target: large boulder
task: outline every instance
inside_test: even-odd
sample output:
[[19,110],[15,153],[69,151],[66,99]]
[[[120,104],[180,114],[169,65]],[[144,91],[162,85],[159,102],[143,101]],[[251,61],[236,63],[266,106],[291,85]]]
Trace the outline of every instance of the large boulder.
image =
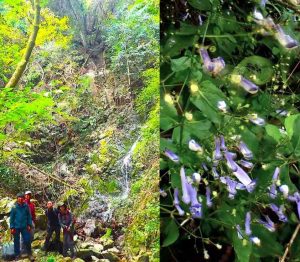
[[101,253],[102,258],[107,259],[111,262],[116,262],[120,261],[120,258],[113,252],[111,252],[106,250]]
[[36,209],[36,228],[43,230],[46,230],[47,228],[47,218],[45,214],[44,210],[38,207]]
[[3,197],[5,198],[0,199],[0,217],[6,215],[10,213],[11,208],[12,208],[16,201],[8,197]]

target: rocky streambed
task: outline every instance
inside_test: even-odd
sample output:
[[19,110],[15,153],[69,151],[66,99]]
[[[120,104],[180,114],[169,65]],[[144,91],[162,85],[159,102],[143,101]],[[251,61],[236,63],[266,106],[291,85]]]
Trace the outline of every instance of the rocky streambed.
[[[67,257],[65,258],[57,252],[51,252],[51,250],[46,254],[42,249],[46,234],[46,219],[41,208],[37,208],[37,219],[35,237],[34,241],[32,243],[32,248],[35,261],[59,262],[66,261],[90,261],[111,262],[126,261],[122,253],[123,237],[122,226],[117,224],[113,220],[108,224],[95,219],[79,220],[75,225],[76,232],[74,236],[75,244],[76,256],[75,260]],[[3,243],[9,242],[11,238],[9,228],[9,212],[15,201],[8,197],[0,199],[0,261],[5,261],[2,257],[2,251]],[[17,261],[30,261],[25,256],[23,259]]]

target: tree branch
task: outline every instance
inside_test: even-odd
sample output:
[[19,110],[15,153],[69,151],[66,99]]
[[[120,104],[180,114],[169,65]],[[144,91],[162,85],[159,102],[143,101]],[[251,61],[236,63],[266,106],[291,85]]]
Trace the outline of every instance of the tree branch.
[[35,12],[33,27],[33,30],[29,38],[26,48],[25,52],[20,62],[18,63],[17,67],[14,72],[8,83],[7,83],[5,87],[15,87],[18,83],[23,74],[28,63],[33,50],[39,29],[40,21],[40,11],[41,9],[40,4],[40,0],[35,0],[35,6],[34,4]]

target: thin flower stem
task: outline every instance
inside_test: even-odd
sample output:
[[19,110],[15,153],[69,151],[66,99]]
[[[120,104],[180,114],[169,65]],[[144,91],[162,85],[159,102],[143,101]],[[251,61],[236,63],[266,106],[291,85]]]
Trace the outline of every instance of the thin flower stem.
[[287,261],[286,258],[294,241],[296,238],[300,229],[300,223],[299,223],[296,228],[289,242],[290,243],[288,243],[283,256],[279,261],[279,262],[283,262]]

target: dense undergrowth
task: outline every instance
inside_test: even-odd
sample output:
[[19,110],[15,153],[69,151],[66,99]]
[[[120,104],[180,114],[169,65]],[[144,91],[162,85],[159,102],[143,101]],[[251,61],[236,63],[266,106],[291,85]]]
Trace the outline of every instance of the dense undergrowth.
[[[126,240],[125,255],[132,261],[144,255],[152,261],[158,261],[158,220],[156,171],[158,164],[157,154],[158,142],[158,56],[158,1],[121,1],[117,3],[110,1],[100,4],[95,1],[72,1],[72,8],[64,1],[41,1],[41,22],[35,47],[30,60],[18,86],[11,88],[4,88],[21,57],[32,28],[33,9],[30,1],[19,1],[1,0],[0,5],[0,106],[0,135],[1,155],[0,175],[1,195],[14,196],[17,192],[31,188],[39,206],[44,206],[44,201],[50,199],[56,201],[62,200],[67,202],[78,217],[86,212],[90,198],[97,194],[107,194],[112,198],[122,192],[120,162],[137,139],[137,145],[134,153],[132,179],[129,197],[115,204],[117,223],[122,223]],[[136,21],[143,18],[144,26],[137,26]],[[132,206],[137,207],[133,213]]]

